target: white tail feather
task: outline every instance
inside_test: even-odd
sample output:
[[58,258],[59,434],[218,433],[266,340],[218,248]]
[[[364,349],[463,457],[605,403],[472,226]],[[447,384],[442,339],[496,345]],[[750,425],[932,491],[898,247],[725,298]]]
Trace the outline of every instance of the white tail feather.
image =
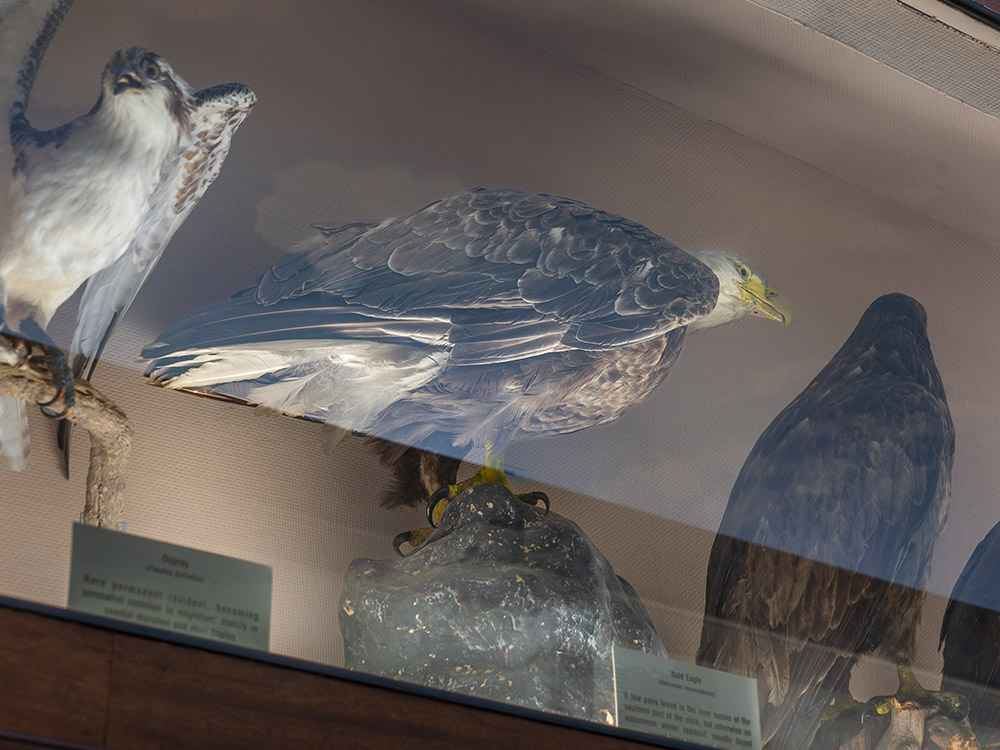
[[26,403],[20,399],[8,398],[0,398],[0,460],[10,469],[14,471],[22,471],[26,468],[30,449],[30,441]]
[[[153,366],[150,375],[169,388],[205,388],[294,416],[304,416],[344,426],[344,430],[363,429],[381,411],[398,398],[432,379],[447,361],[447,352],[430,348],[373,342],[300,340],[262,343],[259,348],[237,345],[198,350],[190,349],[169,354],[172,362],[161,367]],[[259,382],[260,377],[275,375],[270,382]]]

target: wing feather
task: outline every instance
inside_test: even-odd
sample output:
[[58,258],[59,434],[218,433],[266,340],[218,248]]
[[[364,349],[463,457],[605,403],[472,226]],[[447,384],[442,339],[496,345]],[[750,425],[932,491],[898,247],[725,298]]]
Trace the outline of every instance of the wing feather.
[[117,261],[88,280],[82,299],[71,349],[74,353],[74,371],[78,376],[89,378],[117,322],[125,313],[172,237],[218,175],[229,150],[232,137],[255,103],[256,97],[250,89],[240,84],[226,84],[207,89],[196,94],[196,105],[190,120],[190,138],[183,146],[178,155],[167,167],[151,199],[149,209],[131,246]]
[[[10,226],[17,202],[19,187],[13,176],[17,160],[17,143],[21,138],[34,132],[26,117],[29,98],[44,53],[73,0],[0,0],[0,107],[9,137],[0,137],[0,227]],[[0,251],[4,241],[0,236]]]
[[[711,311],[718,297],[718,278],[702,262],[637,223],[572,200],[515,190],[478,188],[450,196],[406,216],[375,223],[320,229],[320,237],[281,259],[261,278],[253,294],[262,306],[313,293],[328,293],[390,319],[424,309],[455,310],[453,365],[474,365],[575,348],[591,350],[627,346],[661,335]],[[515,315],[520,328],[512,331],[510,315]]]
[[807,747],[833,694],[845,683],[856,655],[879,648],[895,658],[909,658],[934,543],[944,523],[949,500],[954,428],[926,336],[924,312],[913,299],[889,294],[873,303],[847,342],[809,386],[779,414],[755,444],[736,481],[711,554],[699,662],[758,677],[765,704],[761,714],[765,737],[775,749]]

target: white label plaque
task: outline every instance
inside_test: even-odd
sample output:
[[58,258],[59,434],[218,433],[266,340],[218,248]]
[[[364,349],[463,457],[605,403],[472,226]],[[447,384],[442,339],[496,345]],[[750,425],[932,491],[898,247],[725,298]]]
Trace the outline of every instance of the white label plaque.
[[68,608],[149,626],[266,650],[269,645],[272,569],[268,566],[97,527],[76,523],[73,532]]
[[756,680],[647,654],[614,647],[613,654],[617,720],[620,727],[650,733],[722,750],[761,750],[761,738]]

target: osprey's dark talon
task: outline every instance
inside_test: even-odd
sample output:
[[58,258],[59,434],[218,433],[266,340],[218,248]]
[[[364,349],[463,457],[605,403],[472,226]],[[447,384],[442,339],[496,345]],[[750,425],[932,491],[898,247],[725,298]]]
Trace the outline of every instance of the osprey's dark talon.
[[540,502],[544,507],[546,515],[550,512],[550,502],[546,493],[539,491],[533,491],[522,495],[518,495],[518,498],[529,505],[537,507]]
[[432,494],[428,501],[426,509],[426,516],[432,528],[436,528],[435,509],[441,502],[450,498],[451,488],[447,485],[442,487]]
[[[45,416],[54,419],[60,420],[68,416],[72,409],[75,401],[73,392],[61,387],[57,387],[55,395],[47,401],[40,402],[36,402]],[[58,411],[47,407],[62,401],[62,409]]]
[[73,406],[65,400],[63,400],[63,408],[58,412],[48,408],[51,405],[59,400],[63,394],[60,388],[55,397],[49,401],[45,402],[37,402],[43,415],[49,418],[57,420],[63,420],[71,413]]
[[[38,403],[44,415],[54,419],[64,419],[71,411],[75,403],[75,386],[73,373],[63,353],[57,349],[43,346],[44,354],[44,360],[53,385],[56,389],[56,393],[50,400]],[[47,408],[60,401],[63,403],[63,408],[59,411]]]

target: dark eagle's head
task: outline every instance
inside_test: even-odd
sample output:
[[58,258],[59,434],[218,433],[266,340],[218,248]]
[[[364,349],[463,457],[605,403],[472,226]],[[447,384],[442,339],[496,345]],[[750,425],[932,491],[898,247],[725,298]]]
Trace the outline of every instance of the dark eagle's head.
[[165,106],[175,120],[181,121],[185,118],[189,102],[193,100],[193,89],[175,73],[167,61],[155,53],[140,47],[130,47],[116,52],[105,67],[102,76],[102,93],[105,101],[114,102],[116,106],[131,107],[154,107]]

